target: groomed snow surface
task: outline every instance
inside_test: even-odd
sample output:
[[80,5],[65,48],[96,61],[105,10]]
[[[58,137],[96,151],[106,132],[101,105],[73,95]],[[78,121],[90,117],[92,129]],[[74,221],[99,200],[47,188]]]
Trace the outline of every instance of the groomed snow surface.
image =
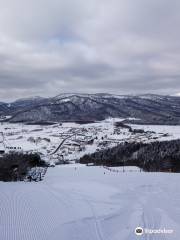
[[[74,165],[59,166],[49,169],[44,181],[36,183],[19,182],[15,183],[6,183],[0,182],[0,239],[3,240],[123,240],[146,239],[159,240],[163,239],[179,240],[180,232],[180,178],[179,174],[157,173],[147,173],[141,172],[137,169],[128,169],[124,172],[113,172],[100,167],[89,167],[78,164]],[[149,229],[170,229],[174,231],[172,234],[145,234],[141,236],[135,236],[134,229],[138,226]]]

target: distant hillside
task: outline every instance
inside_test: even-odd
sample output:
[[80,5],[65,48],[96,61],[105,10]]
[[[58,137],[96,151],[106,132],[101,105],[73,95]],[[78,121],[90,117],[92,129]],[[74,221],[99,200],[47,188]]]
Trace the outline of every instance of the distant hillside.
[[132,118],[139,119],[135,121],[127,121],[143,124],[176,124],[180,125],[180,97],[165,96],[148,94],[136,96],[132,95],[116,95],[99,93],[101,94],[77,94],[61,94],[53,98],[40,98],[40,97],[18,100],[10,104],[0,103],[0,115],[12,115],[10,122],[32,122],[51,121],[55,122],[64,121],[91,121],[102,120],[109,117]]

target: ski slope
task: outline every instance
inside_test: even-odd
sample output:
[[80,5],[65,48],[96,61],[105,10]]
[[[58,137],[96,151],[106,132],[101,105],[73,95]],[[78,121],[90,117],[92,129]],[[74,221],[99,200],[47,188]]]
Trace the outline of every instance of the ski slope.
[[[179,182],[180,178],[180,174],[154,173],[147,173],[139,172],[136,168],[131,171],[121,172],[112,172],[100,167],[88,167],[76,164],[76,165],[59,166],[49,169],[44,181],[36,183],[21,182],[13,183],[6,183],[0,182],[0,239],[5,240],[123,240],[146,239],[159,240],[164,239],[179,240],[180,232],[180,187]],[[161,228],[174,229],[172,234],[148,234],[140,236],[135,236],[134,229],[139,226],[144,228],[157,229]]]

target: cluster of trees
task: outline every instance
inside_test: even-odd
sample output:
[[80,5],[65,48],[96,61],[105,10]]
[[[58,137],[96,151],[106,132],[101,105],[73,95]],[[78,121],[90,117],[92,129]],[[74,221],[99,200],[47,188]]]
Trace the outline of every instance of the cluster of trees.
[[44,161],[43,162],[38,154],[32,154],[34,153],[29,154],[17,153],[16,152],[14,153],[6,154],[0,157],[0,181],[15,181],[24,180],[27,175],[28,171],[32,168],[36,166],[44,166],[46,165]]
[[137,166],[141,168],[146,171],[165,171],[180,172],[180,140],[174,140],[170,141],[157,142],[147,143],[139,143],[135,142],[131,143],[126,142],[119,145],[113,148],[108,149],[97,152],[90,155],[86,155],[81,158],[79,162],[85,164],[90,163],[94,163],[95,165],[116,166]]

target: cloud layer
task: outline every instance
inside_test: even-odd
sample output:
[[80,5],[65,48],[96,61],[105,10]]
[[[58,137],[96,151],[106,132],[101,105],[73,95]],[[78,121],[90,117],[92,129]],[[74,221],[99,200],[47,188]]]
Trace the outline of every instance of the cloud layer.
[[41,0],[0,0],[0,92],[1,100],[11,100],[16,98],[36,95],[47,96],[55,95],[64,92],[109,92],[123,94],[148,93],[174,94],[180,92],[180,33],[179,29],[180,17],[180,2],[176,0],[110,0]]

